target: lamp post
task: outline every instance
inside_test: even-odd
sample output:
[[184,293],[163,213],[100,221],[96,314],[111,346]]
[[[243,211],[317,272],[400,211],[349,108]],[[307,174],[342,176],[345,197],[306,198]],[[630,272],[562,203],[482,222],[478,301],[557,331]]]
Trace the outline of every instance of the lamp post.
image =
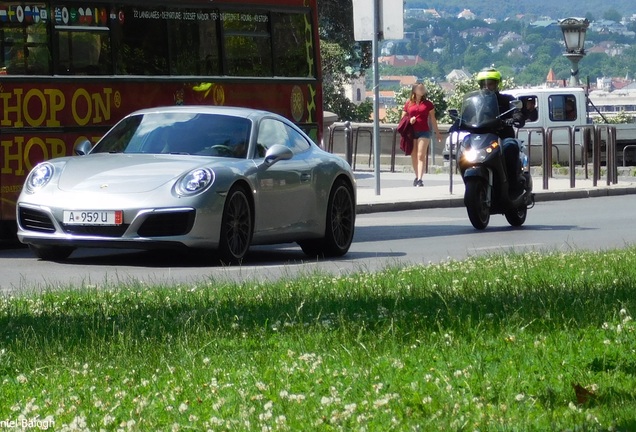
[[577,18],[571,17],[558,21],[562,31],[566,48],[566,53],[563,55],[568,58],[572,65],[571,70],[571,74],[569,82],[569,86],[575,87],[580,85],[578,77],[578,63],[585,55],[584,45],[585,41],[586,31],[589,26],[589,21],[584,18]]

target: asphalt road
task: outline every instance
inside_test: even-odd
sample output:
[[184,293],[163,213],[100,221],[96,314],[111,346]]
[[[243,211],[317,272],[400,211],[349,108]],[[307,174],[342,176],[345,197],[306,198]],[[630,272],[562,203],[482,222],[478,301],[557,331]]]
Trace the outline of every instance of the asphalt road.
[[224,267],[213,262],[210,255],[199,253],[147,252],[124,250],[82,249],[75,252],[65,262],[48,262],[36,260],[27,248],[5,243],[0,246],[0,292],[23,291],[83,286],[107,286],[120,283],[139,282],[146,284],[200,283],[226,280],[237,281],[263,281],[322,272],[334,274],[380,270],[388,266],[445,261],[450,258],[459,260],[472,255],[511,251],[536,250],[540,251],[599,250],[624,247],[636,243],[636,232],[633,228],[633,219],[636,212],[636,200],[631,196],[616,196],[545,202],[540,202],[529,212],[526,224],[518,229],[510,227],[502,215],[492,216],[490,226],[484,231],[477,231],[470,225],[464,208],[431,209],[358,215],[354,243],[349,253],[340,259],[324,260],[309,260],[295,244],[253,247],[242,266]]

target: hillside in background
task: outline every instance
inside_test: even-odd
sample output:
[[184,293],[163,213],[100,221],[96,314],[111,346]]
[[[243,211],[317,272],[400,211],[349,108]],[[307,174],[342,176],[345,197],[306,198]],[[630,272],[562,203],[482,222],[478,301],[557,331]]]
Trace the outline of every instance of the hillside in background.
[[596,19],[602,18],[604,13],[611,10],[617,11],[624,16],[630,16],[636,13],[636,3],[632,0],[614,0],[610,2],[606,0],[584,0],[559,2],[552,0],[534,0],[521,2],[506,0],[473,0],[469,2],[462,0],[405,0],[406,8],[418,8],[435,9],[439,12],[445,12],[455,15],[465,9],[469,9],[480,18],[492,17],[502,19],[520,14],[533,15],[537,17],[548,16],[554,19],[559,19],[572,16],[583,17],[589,14]]

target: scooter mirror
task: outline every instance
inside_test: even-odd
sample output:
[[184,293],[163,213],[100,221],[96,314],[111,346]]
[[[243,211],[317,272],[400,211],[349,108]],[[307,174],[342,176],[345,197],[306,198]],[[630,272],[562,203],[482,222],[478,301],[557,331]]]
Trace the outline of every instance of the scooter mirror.
[[510,101],[510,109],[521,109],[523,106],[523,104],[521,100],[517,99]]
[[452,118],[457,118],[458,116],[458,110],[456,109],[452,109],[448,110],[448,115]]

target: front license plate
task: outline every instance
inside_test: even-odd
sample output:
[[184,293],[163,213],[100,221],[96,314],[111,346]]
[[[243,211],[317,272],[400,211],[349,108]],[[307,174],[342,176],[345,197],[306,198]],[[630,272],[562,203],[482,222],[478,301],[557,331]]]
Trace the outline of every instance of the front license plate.
[[103,211],[83,210],[81,211],[64,211],[63,218],[63,223],[67,225],[121,225],[123,222],[123,211]]

